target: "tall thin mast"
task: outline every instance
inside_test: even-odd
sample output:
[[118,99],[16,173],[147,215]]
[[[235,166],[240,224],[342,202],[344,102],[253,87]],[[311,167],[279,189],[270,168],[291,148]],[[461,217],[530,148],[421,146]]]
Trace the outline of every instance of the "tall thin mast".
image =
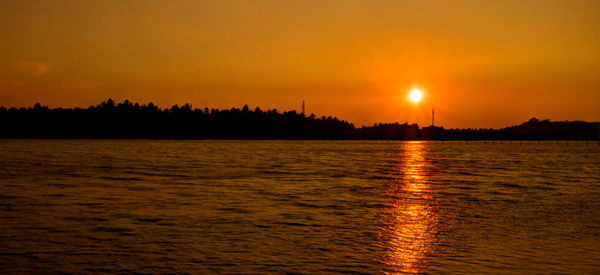
[[305,114],[305,102],[303,99],[302,104],[302,114]]

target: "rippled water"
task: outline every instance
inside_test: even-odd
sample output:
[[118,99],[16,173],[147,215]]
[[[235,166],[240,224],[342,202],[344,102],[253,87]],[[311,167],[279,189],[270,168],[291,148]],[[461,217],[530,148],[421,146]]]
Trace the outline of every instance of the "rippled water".
[[493,142],[252,141],[178,141],[0,140],[0,272],[115,272],[264,273],[269,272],[336,273],[427,273],[450,272],[484,273],[600,273],[600,145],[590,142]]

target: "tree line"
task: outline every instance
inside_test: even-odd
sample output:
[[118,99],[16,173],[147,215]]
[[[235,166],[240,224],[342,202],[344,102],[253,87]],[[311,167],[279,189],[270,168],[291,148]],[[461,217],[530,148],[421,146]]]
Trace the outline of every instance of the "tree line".
[[175,105],[170,108],[160,108],[152,103],[142,105],[128,101],[115,103],[111,98],[99,104],[85,108],[50,108],[37,103],[33,107],[11,108],[0,107],[0,138],[75,138],[128,139],[350,139],[417,140],[598,140],[600,123],[576,121],[570,122],[552,122],[548,120],[541,121],[534,118],[522,124],[500,129],[445,129],[441,127],[420,127],[416,124],[383,123],[357,128],[352,123],[329,116],[318,117],[292,111],[280,112],[276,109],[262,110],[258,107],[252,110],[246,105],[240,109],[234,108],[224,110],[204,108],[199,109],[187,104],[181,106]]

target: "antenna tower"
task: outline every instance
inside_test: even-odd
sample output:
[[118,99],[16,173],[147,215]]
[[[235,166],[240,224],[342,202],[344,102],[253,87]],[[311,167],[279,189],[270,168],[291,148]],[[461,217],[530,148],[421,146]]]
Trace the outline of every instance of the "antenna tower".
[[305,114],[305,102],[303,99],[302,104],[302,114]]

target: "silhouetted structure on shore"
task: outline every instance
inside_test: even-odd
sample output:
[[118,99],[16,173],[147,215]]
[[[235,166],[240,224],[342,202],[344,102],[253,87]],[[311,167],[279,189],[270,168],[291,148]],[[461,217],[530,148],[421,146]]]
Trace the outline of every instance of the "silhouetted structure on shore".
[[445,129],[441,127],[432,126],[419,128],[417,124],[400,124],[396,123],[388,124],[380,124],[357,129],[354,134],[354,138],[361,139],[422,140],[598,140],[600,123],[596,122],[590,122],[576,121],[568,122],[566,121],[554,122],[547,120],[540,121],[535,118],[533,118],[528,121],[519,125],[498,129]]
[[169,109],[161,109],[151,103],[143,105],[126,101],[117,104],[111,99],[85,109],[80,108],[68,109],[59,108],[51,109],[38,103],[29,108],[10,108],[0,107],[0,138],[61,138],[190,139],[365,139],[412,140],[599,140],[599,122],[551,122],[547,120],[540,121],[534,118],[520,125],[499,129],[448,129],[433,126],[420,128],[417,124],[378,124],[368,127],[355,128],[353,124],[331,117],[315,117],[314,113],[309,116],[295,111],[279,112],[275,109],[264,111],[259,108],[250,110],[246,104],[242,109],[233,108],[229,110],[209,109],[193,109],[189,103],[182,106],[175,105]]

